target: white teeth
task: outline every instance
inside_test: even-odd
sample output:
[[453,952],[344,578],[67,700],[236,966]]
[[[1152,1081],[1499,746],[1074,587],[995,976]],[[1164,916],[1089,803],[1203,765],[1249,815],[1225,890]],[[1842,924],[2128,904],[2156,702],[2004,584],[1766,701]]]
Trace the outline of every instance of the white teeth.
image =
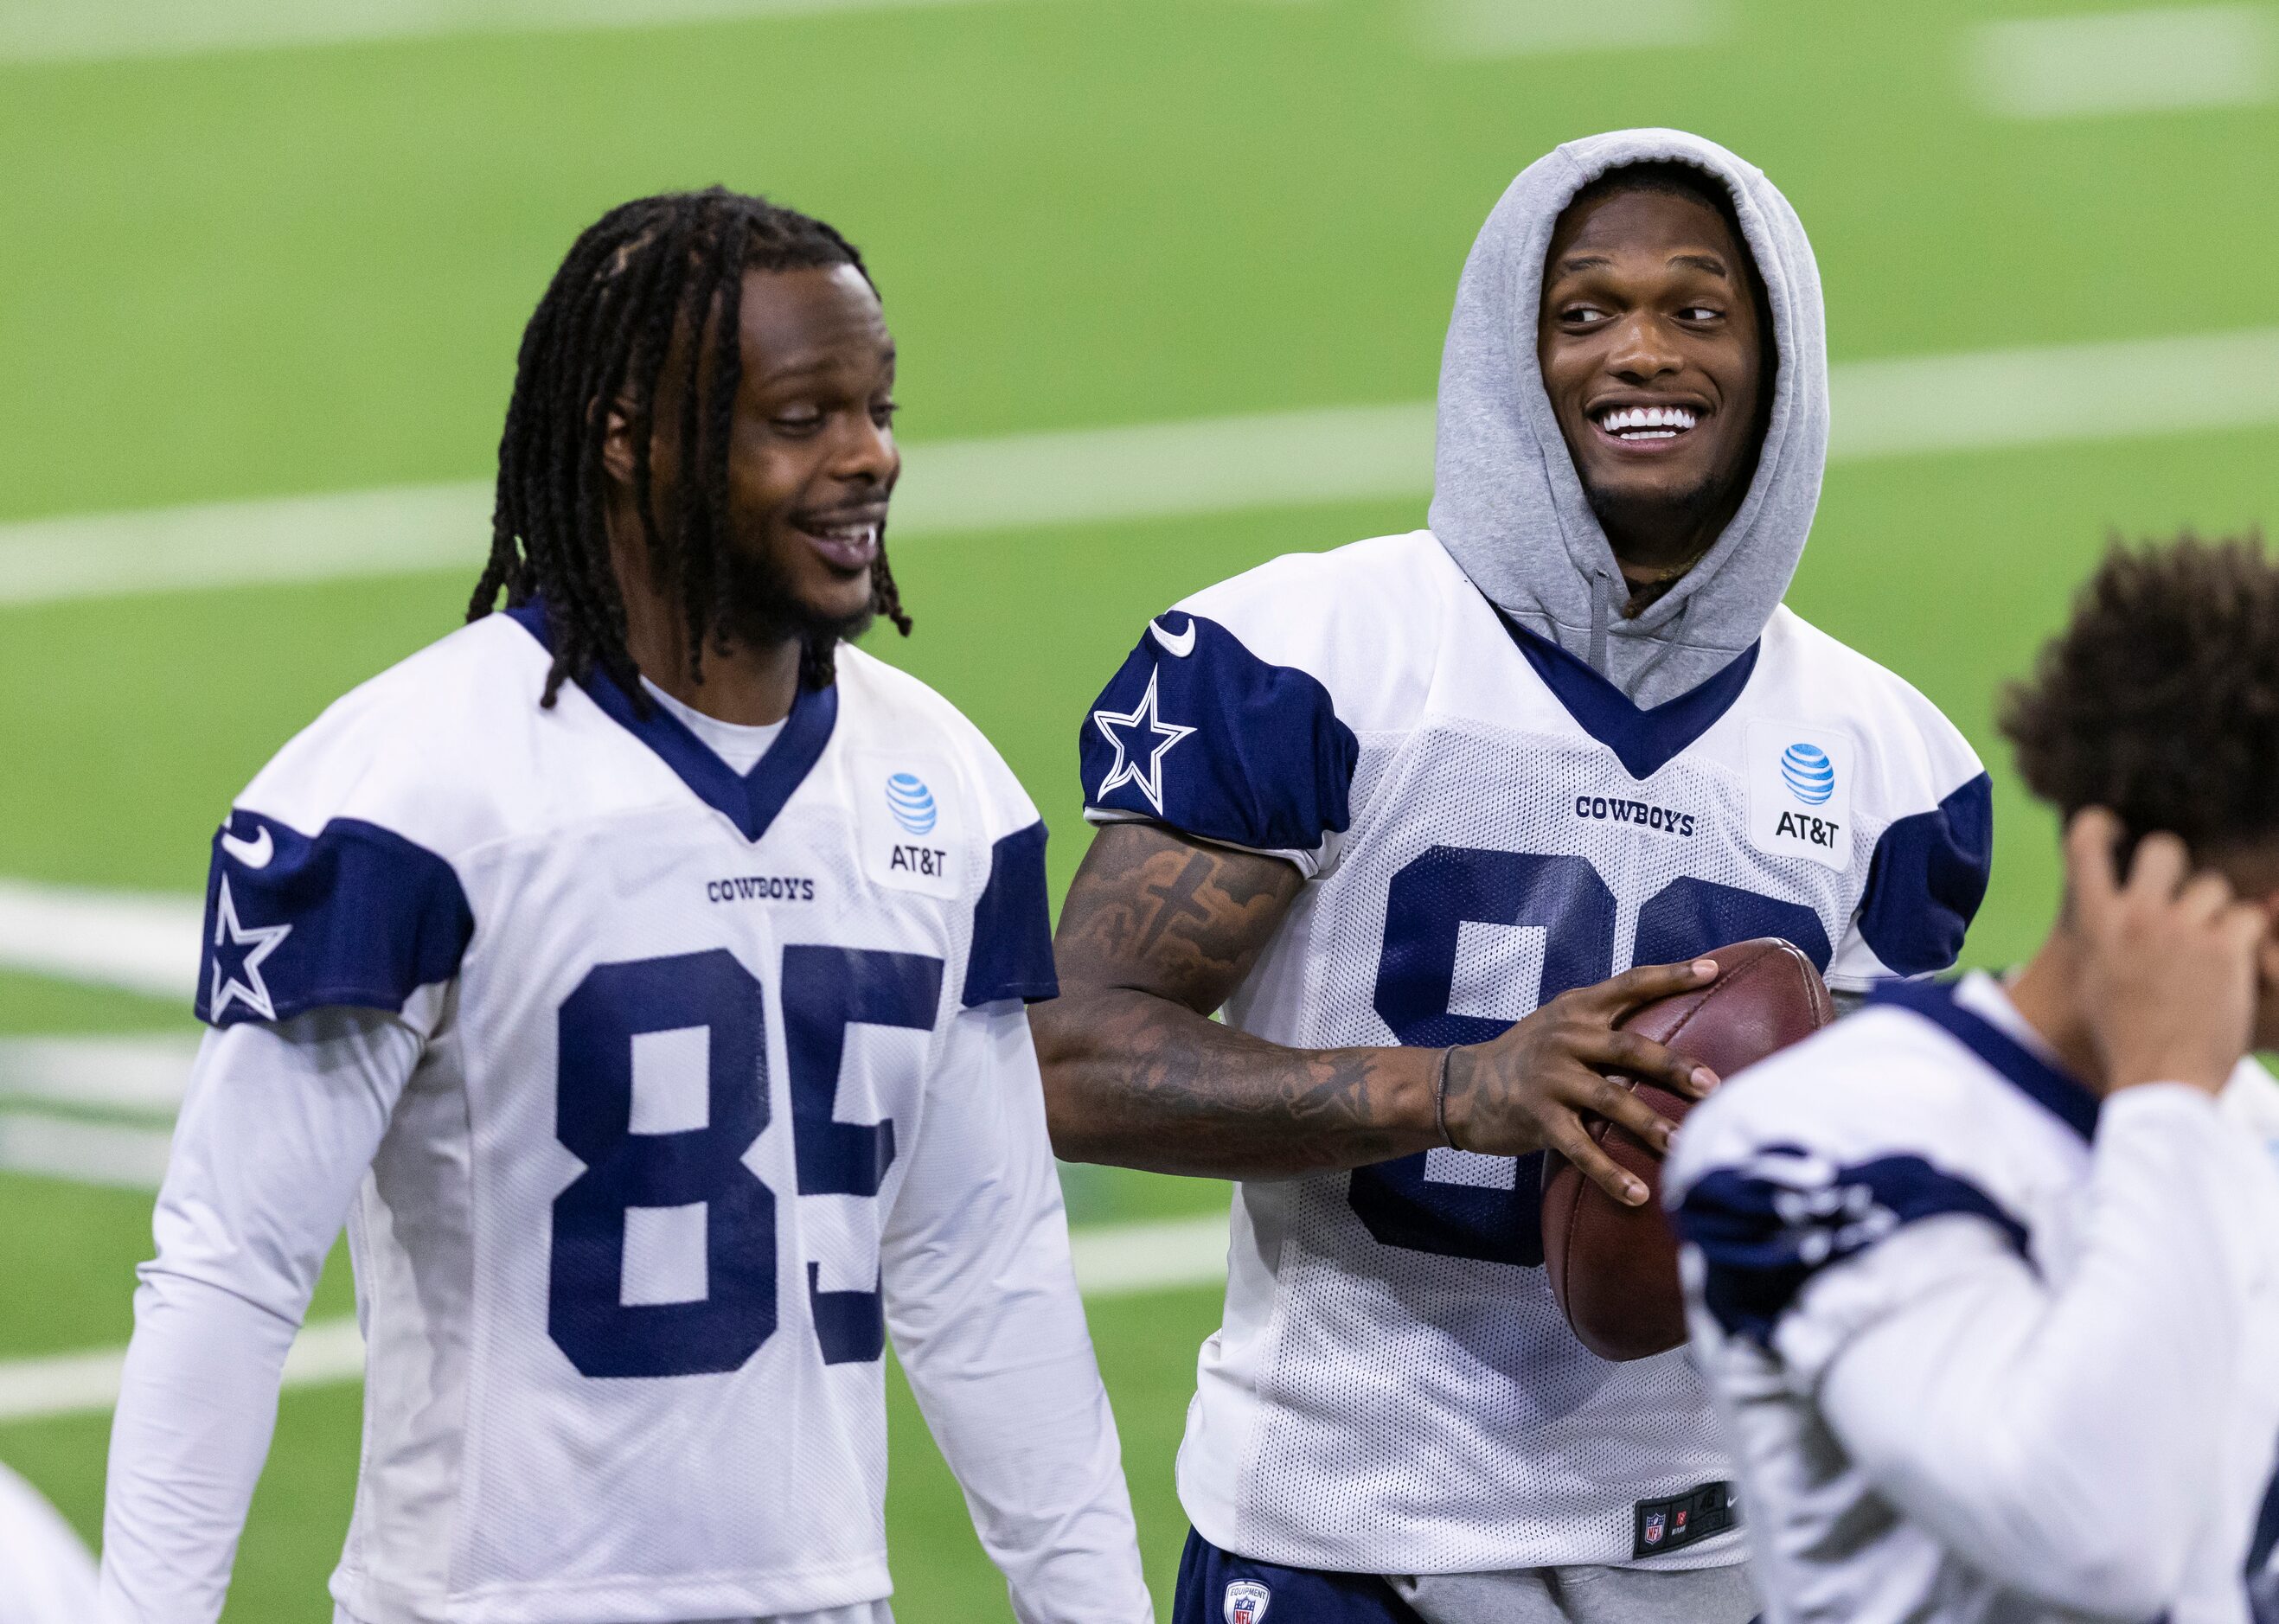
[[1613,409],[1599,417],[1600,426],[1605,431],[1629,440],[1665,440],[1693,428],[1699,420],[1696,414],[1687,408],[1633,406]]

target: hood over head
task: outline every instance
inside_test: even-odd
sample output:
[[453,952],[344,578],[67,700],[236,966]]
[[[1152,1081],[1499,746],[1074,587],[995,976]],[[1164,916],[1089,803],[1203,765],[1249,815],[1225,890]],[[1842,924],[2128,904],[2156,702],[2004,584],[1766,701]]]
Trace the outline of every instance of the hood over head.
[[[1761,172],[1714,142],[1677,130],[1638,128],[1567,142],[1524,170],[1504,193],[1478,234],[1462,272],[1441,365],[1431,530],[1485,595],[1515,620],[1585,660],[1641,706],[1655,705],[1696,686],[1750,647],[1782,599],[1805,547],[1822,481],[1830,428],[1823,303],[1816,263],[1797,214]],[[1579,190],[1612,169],[1654,161],[1678,161],[1705,171],[1730,190],[1746,244],[1766,288],[1778,361],[1765,437],[1750,490],[1723,532],[1683,578],[1633,619],[1623,617],[1631,590],[1585,495],[1543,383],[1536,348],[1545,260],[1558,218]]]

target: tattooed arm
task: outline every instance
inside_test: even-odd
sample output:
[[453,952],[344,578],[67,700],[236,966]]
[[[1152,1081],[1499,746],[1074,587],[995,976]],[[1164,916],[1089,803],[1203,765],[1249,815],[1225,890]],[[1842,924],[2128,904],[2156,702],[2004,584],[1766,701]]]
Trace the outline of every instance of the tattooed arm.
[[1194,843],[1155,824],[1116,823],[1100,831],[1064,905],[1055,947],[1063,994],[1032,1010],[1055,1150],[1064,1157],[1195,1176],[1268,1177],[1385,1160],[1439,1144],[1432,1092],[1439,1051],[1389,1049],[1297,1050],[1273,1045],[1207,1018],[1242,984],[1303,885],[1298,869],[1283,860]]
[[1303,883],[1296,868],[1282,860],[1202,845],[1153,823],[1116,823],[1101,831],[1082,864],[1063,909],[1055,945],[1063,996],[1032,1010],[1055,1146],[1060,1156],[1177,1174],[1235,1178],[1276,1177],[1377,1162],[1445,1144],[1502,1154],[1557,1147],[1620,1200],[1644,1200],[1645,1187],[1604,1156],[1585,1130],[1581,1111],[1611,1117],[1659,1149],[1669,1138],[1665,1122],[1600,1069],[1611,1067],[1697,1097],[1715,1082],[1705,1069],[1611,1024],[1629,1007],[1713,978],[1700,963],[1634,969],[1604,984],[1561,995],[1492,1041],[1449,1053],[1444,1138],[1433,1099],[1443,1050],[1393,1047],[1299,1049],[1270,1043],[1208,1019],[1241,984],[1280,926]]

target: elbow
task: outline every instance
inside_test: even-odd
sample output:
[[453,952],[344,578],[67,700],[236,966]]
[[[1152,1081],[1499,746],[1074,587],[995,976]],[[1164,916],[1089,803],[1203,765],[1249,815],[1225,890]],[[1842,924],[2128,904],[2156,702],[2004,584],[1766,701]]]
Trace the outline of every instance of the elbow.
[[[2161,1615],[2174,1602],[2183,1583],[2188,1557],[2180,1542],[2171,1542],[2177,1548],[2153,1550],[2141,1537],[2128,1548],[2046,1553],[2032,1574],[2020,1574],[2020,1588],[2047,1605],[2097,1617],[2134,1621]],[[2090,1537],[2085,1530],[2076,1530],[2076,1539]]]
[[1047,1132],[1054,1155],[1064,1161],[1081,1163],[1101,1160],[1108,1148],[1085,1106],[1080,1084],[1067,1075],[1065,1069],[1056,1078],[1055,1069],[1044,1069],[1044,1093]]
[[2134,1621],[2160,1615],[2174,1604],[2183,1584],[2193,1545],[2193,1526],[2175,1508],[2191,1504],[2190,1495],[2170,1506],[2145,1503],[2137,1494],[2120,1492],[2120,1483],[2090,1481],[2051,1482],[2046,1473],[1997,1469],[1986,1528],[2008,1530],[2009,1572],[2000,1575],[2006,1583],[2050,1605],[2097,1617]]
[[1065,994],[1062,997],[1031,1007],[1030,1022],[1040,1076],[1047,1131],[1054,1154],[1065,1161],[1095,1161],[1101,1149],[1094,1111],[1090,1108],[1086,1057],[1083,1051],[1083,998]]

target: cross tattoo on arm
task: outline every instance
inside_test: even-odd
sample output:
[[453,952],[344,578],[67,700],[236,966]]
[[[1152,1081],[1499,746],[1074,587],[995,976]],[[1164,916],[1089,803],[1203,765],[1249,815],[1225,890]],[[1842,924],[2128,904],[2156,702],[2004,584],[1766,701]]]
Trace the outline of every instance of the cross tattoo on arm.
[[1143,886],[1142,894],[1159,900],[1141,936],[1138,949],[1143,954],[1152,951],[1170,924],[1184,916],[1206,924],[1213,919],[1213,910],[1199,897],[1200,889],[1209,877],[1214,865],[1209,859],[1198,853],[1182,867],[1177,875],[1161,883]]

